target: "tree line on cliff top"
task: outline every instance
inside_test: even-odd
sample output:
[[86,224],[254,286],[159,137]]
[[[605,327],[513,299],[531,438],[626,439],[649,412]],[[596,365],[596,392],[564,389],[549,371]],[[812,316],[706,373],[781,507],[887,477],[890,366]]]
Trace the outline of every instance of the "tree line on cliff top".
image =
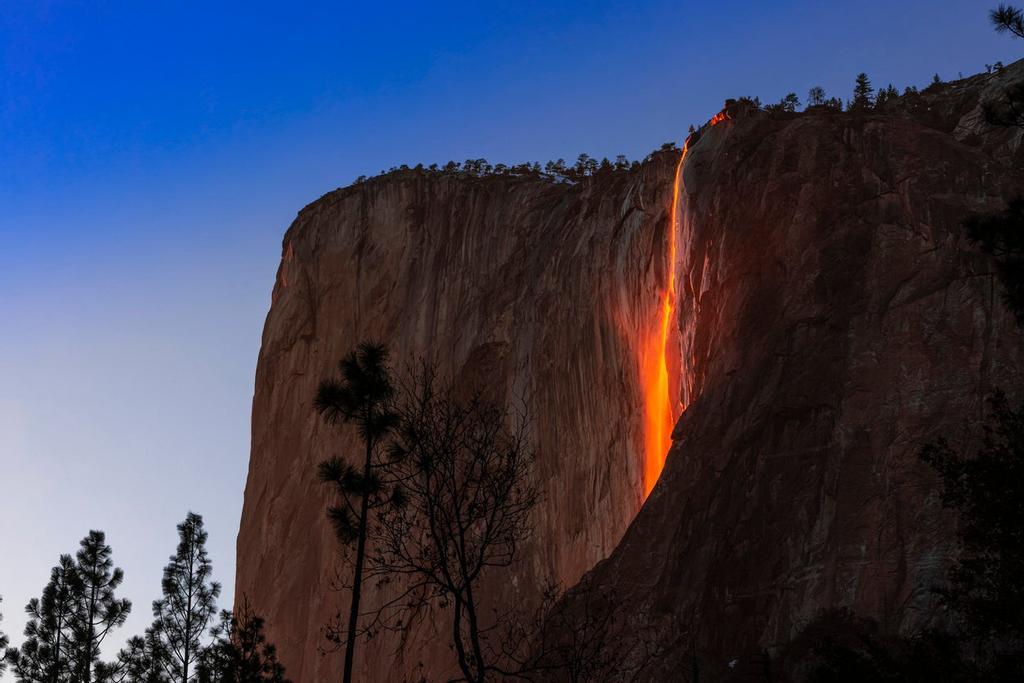
[[116,596],[125,574],[113,563],[113,552],[102,531],[92,530],[82,539],[75,555],[61,555],[39,597],[31,599],[25,608],[28,618],[22,645],[8,648],[9,640],[0,633],[0,674],[8,667],[20,683],[286,683],[274,646],[265,640],[262,619],[254,613],[244,596],[232,611],[216,612],[216,602],[221,586],[212,580],[212,565],[206,550],[207,533],[201,516],[190,512],[177,527],[179,544],[163,571],[162,596],[152,604],[153,621],[143,634],[132,637],[112,662],[101,661],[101,645],[113,631],[123,626],[132,609],[131,601]]
[[[375,176],[360,175],[355,184],[401,172],[415,171],[430,174],[472,177],[519,177],[573,183],[591,179],[607,179],[623,173],[637,171],[654,153],[680,150],[676,141],[668,141],[642,160],[631,160],[620,154],[612,161],[606,157],[599,160],[582,152],[572,164],[561,158],[544,163],[530,162],[509,165],[501,163],[493,164],[482,158],[428,165],[420,164],[411,167],[406,164],[383,169]],[[830,96],[821,85],[809,87],[805,105],[796,92],[788,92],[778,102],[763,104],[759,96],[742,96],[725,101],[726,111],[736,107],[745,111],[758,111],[776,115],[797,113],[803,107],[804,112],[827,111],[854,113],[885,112],[901,106],[926,106],[921,95],[939,91],[945,83],[938,73],[934,74],[929,85],[922,90],[915,86],[906,86],[902,92],[891,83],[876,91],[868,74],[862,72],[856,75],[850,97],[844,101],[841,96]],[[991,13],[999,31],[1017,35],[1015,7],[1002,6]],[[1015,96],[1002,103],[1002,107],[1024,99],[1024,84],[1014,88]],[[1000,73],[1005,68],[1002,61],[984,65],[987,74]],[[691,135],[707,128],[690,124],[688,131]],[[1000,106],[989,103],[986,108],[991,112],[997,111]],[[1018,117],[1024,116],[1024,109],[1012,111]]]

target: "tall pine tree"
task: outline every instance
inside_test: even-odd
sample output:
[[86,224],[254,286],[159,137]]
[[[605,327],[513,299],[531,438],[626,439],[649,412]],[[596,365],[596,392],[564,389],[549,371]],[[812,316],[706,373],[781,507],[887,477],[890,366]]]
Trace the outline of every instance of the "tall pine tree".
[[89,683],[93,682],[93,669],[100,656],[100,645],[113,628],[123,625],[131,609],[131,602],[126,599],[117,599],[114,593],[123,580],[124,575],[122,570],[113,566],[111,546],[106,543],[104,531],[92,530],[81,542],[76,558],[79,591],[74,628],[77,656],[77,673],[79,680]]
[[9,649],[6,654],[16,678],[23,683],[62,683],[72,680],[77,660],[75,625],[82,585],[74,559],[69,555],[62,555],[57,565],[51,571],[50,580],[44,588],[41,597],[31,599],[25,610],[29,618],[24,631],[25,640],[19,649]]
[[207,535],[200,515],[189,512],[185,520],[178,525],[179,542],[176,552],[165,567],[162,582],[163,598],[154,602],[153,609],[155,619],[154,626],[166,650],[165,670],[172,683],[188,683],[195,679],[195,666],[201,655],[203,638],[211,619],[216,613],[216,600],[220,593],[221,585],[211,580],[212,566],[206,548]]
[[359,615],[370,511],[374,508],[388,503],[389,495],[384,477],[390,464],[389,459],[381,456],[380,442],[397,426],[398,417],[391,407],[394,390],[387,361],[387,350],[385,345],[363,342],[339,363],[340,378],[331,378],[320,383],[315,399],[315,407],[326,423],[333,424],[340,422],[357,426],[365,450],[360,464],[353,465],[336,458],[320,463],[319,478],[336,489],[342,504],[327,509],[338,539],[345,545],[356,544],[348,621],[337,630],[337,642],[344,642],[345,652],[343,682],[351,683],[356,639],[359,635]]

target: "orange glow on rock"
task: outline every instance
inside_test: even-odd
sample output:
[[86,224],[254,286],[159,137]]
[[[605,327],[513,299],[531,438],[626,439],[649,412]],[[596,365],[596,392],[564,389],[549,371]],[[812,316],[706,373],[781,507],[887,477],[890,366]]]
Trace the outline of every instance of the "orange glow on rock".
[[643,493],[645,498],[649,495],[662,471],[672,442],[671,435],[675,421],[683,407],[671,398],[668,356],[672,322],[675,318],[676,296],[676,242],[679,229],[678,207],[681,182],[681,172],[687,149],[685,144],[675,171],[667,250],[666,282],[659,292],[658,316],[641,349],[640,360],[641,383],[644,402],[644,448]]
[[723,110],[718,113],[708,122],[708,126],[713,126],[719,123],[730,119],[731,118],[724,108]]

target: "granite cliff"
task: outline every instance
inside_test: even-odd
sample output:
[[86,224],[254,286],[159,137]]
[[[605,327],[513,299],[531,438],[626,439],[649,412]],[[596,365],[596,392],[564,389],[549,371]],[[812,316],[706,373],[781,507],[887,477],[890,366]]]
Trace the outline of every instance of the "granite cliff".
[[[257,369],[250,466],[238,545],[237,595],[246,594],[265,618],[293,681],[328,680],[338,656],[318,653],[321,626],[343,603],[330,587],[337,549],[323,514],[327,499],[314,474],[317,461],[352,446],[318,421],[311,405],[316,384],[356,342],[369,338],[389,341],[396,358],[428,357],[458,383],[485,385],[497,398],[529,401],[544,502],[537,512],[535,541],[511,573],[493,586],[492,601],[530,604],[544,581],[573,585],[584,573],[615,592],[622,622],[637,621],[637,633],[664,640],[666,654],[650,680],[665,680],[678,658],[697,648],[711,663],[737,660],[787,638],[820,606],[850,605],[897,631],[934,619],[929,588],[942,577],[950,555],[949,519],[938,503],[934,478],[915,456],[922,443],[937,436],[965,439],[989,392],[1022,379],[1021,339],[999,298],[991,262],[966,242],[960,222],[972,212],[995,209],[1024,188],[1019,132],[986,126],[979,105],[1024,72],[1019,63],[998,74],[975,77],[905,98],[883,112],[777,114],[734,110],[691,139],[680,169],[680,152],[657,152],[637,170],[600,175],[570,184],[543,178],[401,171],[329,193],[303,210],[287,232]],[[383,634],[363,647],[356,678],[370,682],[451,674],[447,641],[428,615],[402,635]],[[676,420],[665,468],[646,501],[652,455],[652,361],[667,372],[665,417]]]

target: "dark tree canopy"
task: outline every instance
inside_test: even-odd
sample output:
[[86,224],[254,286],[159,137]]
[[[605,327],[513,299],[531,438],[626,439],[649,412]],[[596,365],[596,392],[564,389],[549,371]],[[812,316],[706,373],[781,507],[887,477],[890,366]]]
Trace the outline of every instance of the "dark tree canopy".
[[1016,7],[1004,4],[1000,4],[997,9],[990,11],[990,20],[997,32],[1002,33],[1009,33],[1020,38],[1024,38],[1024,14]]
[[950,587],[943,594],[949,604],[964,616],[964,623],[974,634],[987,638],[1012,639],[1024,646],[1024,568],[1024,407],[1012,407],[1004,394],[998,392],[991,400],[991,416],[985,424],[985,434],[980,448],[974,453],[966,454],[955,451],[944,439],[930,445],[922,451],[921,459],[932,466],[942,479],[942,504],[958,512],[957,534],[963,551],[950,576]]
[[1018,197],[1010,202],[1006,210],[1002,212],[976,216],[965,221],[969,239],[994,258],[997,274],[1002,285],[1004,300],[1015,314],[1019,323],[1024,324],[1024,197]]
[[198,671],[198,683],[289,683],[284,676],[284,667],[278,662],[275,646],[267,642],[264,632],[264,620],[253,612],[247,597],[243,596],[241,603],[234,611],[222,611],[220,624],[213,629],[214,642],[205,649]]
[[128,640],[127,645],[119,652],[116,663],[103,665],[103,676],[99,679],[111,683],[171,683],[167,671],[170,656],[158,632],[152,627],[145,630],[144,636],[135,636]]

